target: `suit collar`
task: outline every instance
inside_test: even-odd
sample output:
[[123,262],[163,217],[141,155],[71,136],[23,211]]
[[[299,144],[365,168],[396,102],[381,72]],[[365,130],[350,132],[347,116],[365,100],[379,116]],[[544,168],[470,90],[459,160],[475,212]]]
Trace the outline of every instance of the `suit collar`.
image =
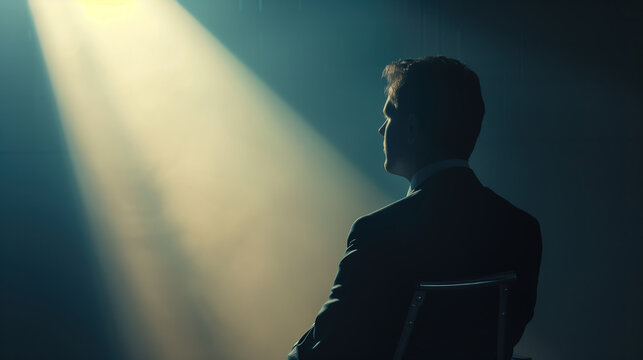
[[473,171],[473,170],[467,167],[449,167],[441,170],[416,186],[406,197],[416,194],[429,192],[430,193],[442,193],[459,188],[473,186],[482,186],[482,185]]
[[411,180],[410,185],[407,192],[407,196],[419,189],[421,185],[437,174],[447,169],[454,168],[469,168],[468,161],[463,159],[447,159],[445,160],[441,160],[427,165],[420,169],[412,176]]

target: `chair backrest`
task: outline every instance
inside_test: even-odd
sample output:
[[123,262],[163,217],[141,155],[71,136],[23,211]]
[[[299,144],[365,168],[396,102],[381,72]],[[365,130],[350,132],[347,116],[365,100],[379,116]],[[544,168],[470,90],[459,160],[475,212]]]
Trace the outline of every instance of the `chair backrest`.
[[470,289],[484,287],[498,287],[498,300],[497,339],[497,360],[505,360],[505,335],[507,298],[509,294],[509,287],[511,282],[515,281],[516,277],[515,272],[506,272],[490,276],[473,279],[454,281],[428,282],[420,282],[417,286],[412,299],[404,326],[394,356],[394,360],[402,360],[415,324],[418,313],[426,298],[428,293],[432,291],[445,291],[463,289]]

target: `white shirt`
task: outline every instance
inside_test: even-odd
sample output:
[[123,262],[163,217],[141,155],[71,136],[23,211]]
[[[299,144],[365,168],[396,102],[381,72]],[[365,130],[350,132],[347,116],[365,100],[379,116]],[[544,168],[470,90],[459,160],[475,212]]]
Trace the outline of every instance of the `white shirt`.
[[468,161],[463,159],[448,159],[444,160],[441,160],[427,165],[420,169],[412,176],[411,181],[409,188],[407,192],[407,196],[414,192],[415,188],[433,175],[445,169],[455,167],[464,167],[469,168]]

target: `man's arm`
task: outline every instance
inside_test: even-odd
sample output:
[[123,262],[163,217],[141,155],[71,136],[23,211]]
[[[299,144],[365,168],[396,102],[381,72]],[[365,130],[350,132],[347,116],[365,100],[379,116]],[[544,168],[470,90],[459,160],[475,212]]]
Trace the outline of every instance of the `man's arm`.
[[368,302],[372,302],[374,297],[373,288],[373,274],[377,266],[376,258],[360,238],[362,223],[359,219],[352,227],[347,240],[347,246],[344,256],[340,262],[336,276],[328,299],[321,308],[311,328],[305,333],[294,347],[288,356],[288,360],[308,360],[312,359],[327,360],[354,359],[357,353],[364,356],[367,351],[368,327],[369,315],[374,315],[368,313]]
[[520,262],[517,282],[512,292],[521,300],[518,302],[513,302],[514,308],[510,310],[512,314],[509,319],[511,319],[509,333],[513,337],[508,339],[509,343],[514,345],[520,340],[529,321],[533,318],[537,294],[537,288],[542,252],[542,240],[539,222],[535,218],[529,217],[524,233],[527,241],[521,242],[523,247],[519,257]]

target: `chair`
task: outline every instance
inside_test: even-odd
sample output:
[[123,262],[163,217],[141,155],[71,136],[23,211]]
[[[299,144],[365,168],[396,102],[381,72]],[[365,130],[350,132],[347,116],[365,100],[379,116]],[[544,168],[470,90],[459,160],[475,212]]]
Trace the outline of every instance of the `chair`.
[[[497,286],[499,295],[498,300],[497,339],[496,346],[498,360],[505,360],[505,335],[507,298],[509,294],[509,284],[517,279],[515,272],[508,272],[485,277],[460,281],[430,282],[420,282],[417,287],[414,293],[403,329],[394,356],[394,360],[402,360],[405,352],[420,309],[426,298],[429,291],[445,291],[463,289],[468,289]],[[529,358],[515,355],[511,360],[532,360]]]

